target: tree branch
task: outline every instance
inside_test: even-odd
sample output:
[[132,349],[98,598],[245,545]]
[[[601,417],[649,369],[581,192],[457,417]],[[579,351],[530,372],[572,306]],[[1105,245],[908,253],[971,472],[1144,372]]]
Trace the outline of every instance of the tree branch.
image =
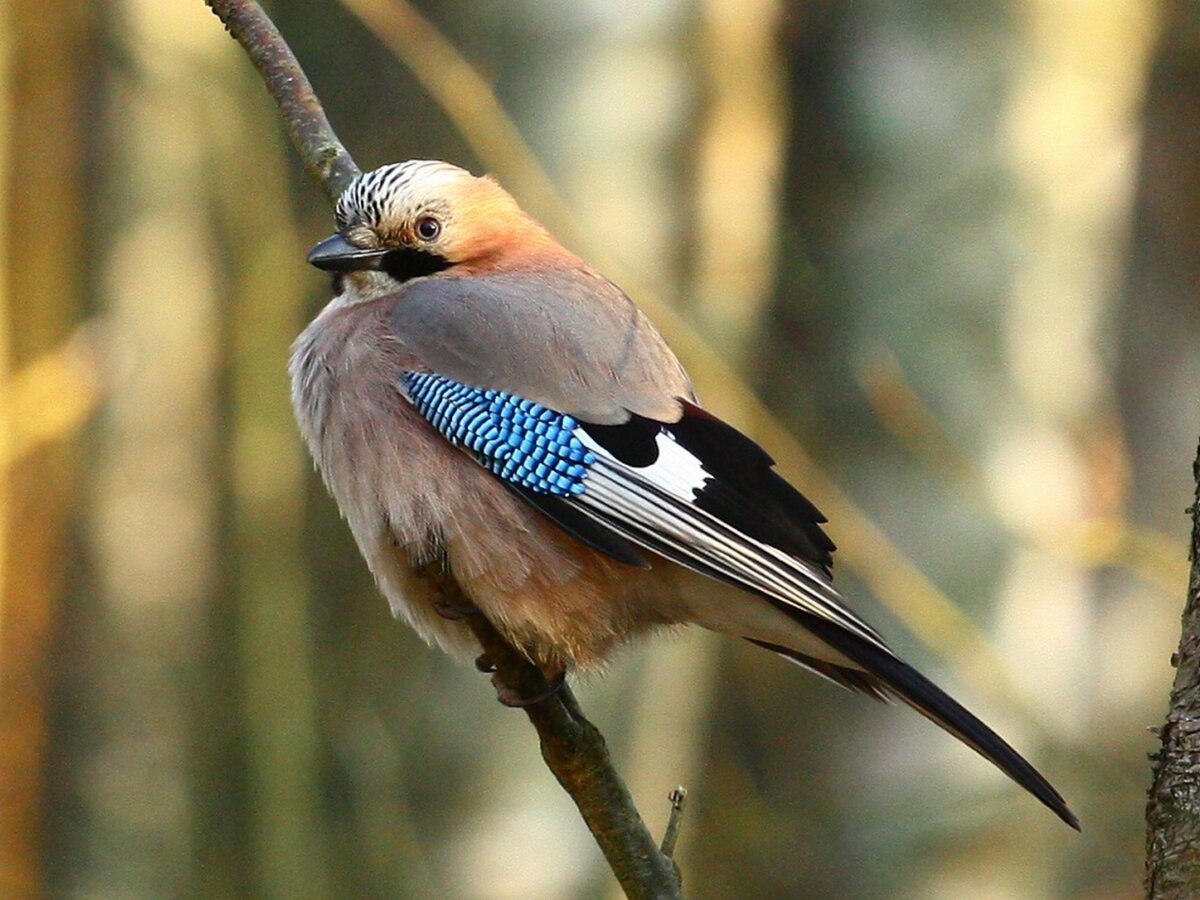
[[260,74],[279,108],[293,143],[306,169],[333,202],[359,173],[359,169],[332,129],[306,75],[279,31],[255,0],[204,0],[232,36],[243,48]]
[[[571,690],[566,686],[525,710],[539,737],[543,759],[576,804],[625,893],[632,898],[669,898],[681,896],[679,872],[673,860],[656,846],[610,758],[602,734],[584,716]],[[299,64],[279,32],[254,0],[205,0],[250,57],[280,109],[295,146],[306,167],[332,202],[360,171],[331,128],[323,110]],[[483,615],[470,615],[469,623],[502,683],[521,696],[543,696],[550,688],[538,668],[506,642]],[[461,590],[447,574],[437,579],[446,598],[462,597]]]
[[1182,633],[1178,651],[1171,659],[1177,670],[1165,725],[1160,729],[1161,749],[1153,755],[1154,773],[1146,811],[1147,829],[1146,896],[1155,899],[1194,897],[1200,885],[1200,451],[1192,469],[1197,484],[1195,501],[1190,510],[1193,520],[1192,539],[1189,556],[1192,564],[1187,597],[1182,618]]

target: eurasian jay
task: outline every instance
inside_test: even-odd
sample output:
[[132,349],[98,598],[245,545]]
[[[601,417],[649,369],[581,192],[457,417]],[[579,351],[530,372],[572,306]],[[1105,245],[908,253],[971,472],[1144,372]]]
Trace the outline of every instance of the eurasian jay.
[[337,233],[312,248],[307,261],[334,274],[334,297],[296,341],[290,363],[293,403],[303,437],[392,610],[431,643],[462,654],[477,646],[467,625],[439,608],[435,587],[419,574],[431,565],[444,566],[472,604],[514,645],[549,674],[598,667],[623,641],[659,626],[693,624],[749,640],[828,680],[874,698],[899,698],[987,758],[1074,828],[1078,821],[1049,782],[992,730],[891,651],[878,632],[847,607],[831,580],[832,551],[819,510],[773,470],[773,459],[758,445],[699,405],[687,374],[654,326],[622,291],[556,242],[497,182],[443,162],[416,160],[381,167],[357,177],[336,203]]

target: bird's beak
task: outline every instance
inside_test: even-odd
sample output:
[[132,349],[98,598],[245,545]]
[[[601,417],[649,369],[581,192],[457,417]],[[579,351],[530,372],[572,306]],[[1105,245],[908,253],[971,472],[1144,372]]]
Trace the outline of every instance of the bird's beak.
[[315,245],[307,256],[307,261],[312,265],[322,270],[336,272],[349,272],[381,269],[383,258],[388,251],[384,249],[366,249],[355,247],[339,234],[334,234]]

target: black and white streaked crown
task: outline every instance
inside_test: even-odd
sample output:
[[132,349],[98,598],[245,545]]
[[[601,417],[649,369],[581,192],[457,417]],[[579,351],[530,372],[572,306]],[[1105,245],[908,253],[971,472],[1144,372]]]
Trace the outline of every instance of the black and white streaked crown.
[[382,222],[394,221],[417,204],[423,194],[432,187],[470,175],[465,170],[446,162],[435,160],[409,160],[404,162],[389,164],[361,174],[353,180],[337,201],[335,215],[339,231],[361,223],[376,229]]

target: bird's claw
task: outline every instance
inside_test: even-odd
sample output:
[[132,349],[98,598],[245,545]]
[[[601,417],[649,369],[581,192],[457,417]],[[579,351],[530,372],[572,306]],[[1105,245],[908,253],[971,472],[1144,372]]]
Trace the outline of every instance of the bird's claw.
[[437,595],[433,601],[433,606],[436,613],[443,618],[454,621],[458,621],[470,616],[479,614],[478,608],[472,603],[468,601],[456,602],[442,595]]
[[493,674],[492,683],[497,693],[497,699],[504,705],[511,708],[527,708],[542,702],[556,695],[562,688],[565,683],[566,673],[565,668],[561,668],[547,677],[548,685],[546,689],[531,697],[522,696],[519,692],[502,682],[497,674]]

